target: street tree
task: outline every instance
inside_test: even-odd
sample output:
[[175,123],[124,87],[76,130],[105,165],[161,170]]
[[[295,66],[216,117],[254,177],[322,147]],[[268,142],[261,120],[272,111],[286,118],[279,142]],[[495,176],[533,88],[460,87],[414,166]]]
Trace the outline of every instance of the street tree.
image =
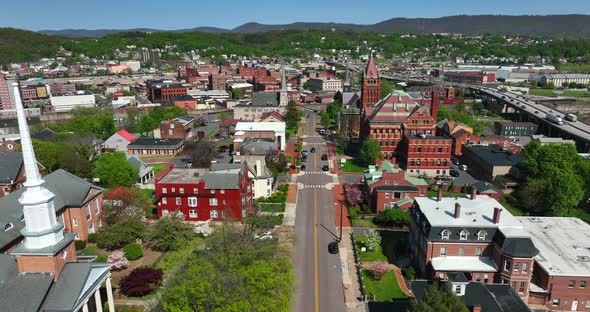
[[297,130],[300,120],[300,115],[299,110],[296,103],[292,100],[290,100],[287,105],[285,116],[286,126],[288,129]]
[[208,168],[211,166],[211,162],[215,156],[215,147],[213,143],[206,139],[202,139],[195,142],[187,143],[185,147],[191,159],[192,166],[198,168]]
[[361,152],[361,159],[365,165],[371,165],[376,163],[376,160],[382,157],[380,146],[377,141],[373,139],[368,138],[363,141]]
[[127,156],[123,152],[117,151],[115,152],[102,154],[98,160],[96,161],[94,173],[96,177],[100,179],[100,183],[107,188],[111,188],[117,186],[131,186],[138,180],[138,169],[134,168],[127,160]]

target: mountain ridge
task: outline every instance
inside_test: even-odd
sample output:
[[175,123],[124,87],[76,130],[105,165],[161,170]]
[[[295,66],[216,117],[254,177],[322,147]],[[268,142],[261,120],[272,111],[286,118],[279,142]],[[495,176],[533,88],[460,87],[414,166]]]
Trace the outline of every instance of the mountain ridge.
[[297,22],[285,24],[265,24],[254,22],[246,23],[231,29],[203,26],[188,29],[168,30],[161,30],[149,28],[117,29],[80,29],[40,30],[39,33],[57,36],[78,38],[91,37],[99,37],[114,33],[139,31],[144,32],[197,32],[220,33],[228,32],[237,33],[253,33],[286,30],[349,30],[359,32],[398,33],[423,34],[430,33],[494,34],[531,35],[544,35],[549,36],[558,35],[590,37],[590,15],[576,14],[569,14],[565,15],[460,15],[435,18],[393,18],[373,24],[363,24],[320,22]]

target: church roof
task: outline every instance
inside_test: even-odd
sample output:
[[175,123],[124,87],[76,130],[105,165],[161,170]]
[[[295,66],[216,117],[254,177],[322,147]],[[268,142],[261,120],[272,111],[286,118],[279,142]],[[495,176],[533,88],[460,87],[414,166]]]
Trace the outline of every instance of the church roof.
[[378,122],[384,122],[403,123],[419,104],[414,101],[408,94],[400,90],[396,90],[386,97],[378,102],[373,106],[367,107],[367,114],[371,123]]
[[373,55],[370,55],[367,65],[365,69],[365,78],[379,78],[379,73],[376,66]]

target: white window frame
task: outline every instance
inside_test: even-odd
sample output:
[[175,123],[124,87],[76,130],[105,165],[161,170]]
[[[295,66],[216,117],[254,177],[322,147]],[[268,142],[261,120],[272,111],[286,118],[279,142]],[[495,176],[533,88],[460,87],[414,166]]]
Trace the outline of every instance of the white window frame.
[[218,206],[219,202],[218,204],[218,199],[216,198],[210,198],[209,201],[209,205],[212,206]]
[[464,247],[460,247],[458,251],[459,251],[459,256],[464,256],[465,254],[465,249]]
[[191,207],[197,207],[197,202],[198,204],[197,197],[188,197],[188,206]]
[[189,210],[189,217],[192,218],[198,218],[198,211],[194,209],[190,209],[192,210]]
[[220,192],[220,194],[225,194],[225,190],[223,189],[221,189]]
[[217,219],[219,216],[218,211],[216,210],[210,210],[210,218],[215,219]]
[[446,229],[441,232],[441,237],[443,240],[447,240],[450,239],[451,233],[451,231]]
[[448,251],[446,246],[442,246],[441,248],[440,246],[439,255],[442,256],[446,256]]
[[528,269],[528,263],[526,262],[524,262],[522,266],[521,272],[523,273],[527,273]]
[[513,266],[513,271],[516,273],[518,273],[520,268],[520,262],[515,262]]
[[94,212],[95,210],[95,215],[97,215],[100,211],[99,203],[98,198],[95,198],[95,207]]
[[182,203],[181,197],[176,197],[176,205],[181,205]]
[[91,220],[92,219],[91,208],[90,209],[90,204],[87,204],[86,207],[87,220]]
[[487,236],[487,232],[483,230],[480,230],[477,235],[478,235],[478,240],[485,240]]
[[179,188],[179,192],[180,194],[184,194],[184,188]]
[[163,204],[167,204],[167,198],[166,197],[162,197],[162,199],[161,199]]
[[88,233],[90,234],[95,233],[95,230],[94,225],[95,224],[91,223],[90,224],[88,227]]
[[198,188],[194,188],[193,191],[194,194],[198,194]]
[[460,240],[467,240],[469,235],[469,232],[466,230],[461,230],[459,234],[460,238]]
[[504,271],[510,271],[512,266],[512,260],[508,259],[506,259],[504,263]]
[[165,194],[167,193],[167,188],[165,187],[163,188],[162,189],[162,193]]
[[162,211],[162,215],[165,216],[169,215],[169,213],[170,213],[168,209],[163,209]]

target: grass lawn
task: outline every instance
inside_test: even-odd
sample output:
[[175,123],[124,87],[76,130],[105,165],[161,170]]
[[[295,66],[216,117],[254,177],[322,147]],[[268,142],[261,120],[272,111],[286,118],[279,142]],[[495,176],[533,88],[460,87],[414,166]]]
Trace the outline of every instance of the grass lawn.
[[501,196],[499,201],[501,205],[510,211],[511,214],[515,216],[527,216],[528,214],[527,212],[518,207],[514,206],[511,202],[513,198],[511,194],[507,194],[509,195],[503,195]]
[[401,289],[399,285],[394,271],[390,271],[383,275],[380,281],[374,280],[372,276],[372,272],[363,270],[362,272],[363,276],[368,300],[373,300],[381,302],[386,301],[390,301],[394,299],[404,299],[408,297]]
[[336,154],[339,155],[345,155],[345,153],[342,147],[337,145],[336,148]]
[[285,203],[258,203],[258,204],[261,209],[261,211],[270,212],[284,212],[285,210]]
[[167,163],[163,163],[159,164],[150,164],[150,166],[154,168],[154,174],[155,174],[164,169],[168,167],[170,165]]
[[85,249],[78,251],[77,252],[78,255],[98,255],[108,256],[108,253],[105,251],[101,249],[96,246],[90,245],[88,245]]
[[572,97],[579,97],[588,96],[588,92],[584,91],[564,90],[541,89],[530,89],[530,94],[535,95],[551,97],[563,96]]
[[388,262],[387,258],[383,253],[381,246],[377,247],[376,249],[372,250],[361,251],[361,247],[358,243],[363,237],[365,235],[359,235],[356,237],[357,243],[357,248],[359,255],[360,261],[363,262],[368,262],[379,261]]
[[358,161],[353,159],[351,160],[349,159],[341,169],[342,172],[355,173],[361,173],[368,168],[365,168],[367,167],[361,165]]
[[376,227],[378,226],[373,223],[371,218],[367,218],[363,219],[359,218],[354,218],[353,217],[352,222],[353,227],[361,227],[374,228],[378,228]]
[[590,71],[590,63],[569,63],[565,64],[560,64],[558,68],[559,68],[560,71],[573,72],[580,72],[585,73]]

